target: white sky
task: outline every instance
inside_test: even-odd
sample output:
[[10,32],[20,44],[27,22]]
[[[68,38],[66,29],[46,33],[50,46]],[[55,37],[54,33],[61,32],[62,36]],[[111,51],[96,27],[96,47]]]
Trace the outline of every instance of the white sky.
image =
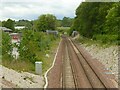
[[41,15],[42,14],[48,14],[46,13],[54,14],[58,19],[62,19],[64,16],[69,17],[74,17],[75,15],[75,11],[76,9],[80,4],[83,0],[18,0],[20,1],[16,0],[1,0],[0,9],[0,20],[7,20],[9,18],[16,20],[23,19],[33,20],[39,18],[37,17]]

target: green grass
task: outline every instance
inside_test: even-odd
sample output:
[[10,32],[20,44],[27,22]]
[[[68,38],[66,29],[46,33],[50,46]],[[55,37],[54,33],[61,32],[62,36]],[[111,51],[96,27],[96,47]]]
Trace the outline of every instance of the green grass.
[[[95,40],[91,39],[80,36],[78,40],[77,38],[77,42],[79,42],[83,44],[85,44],[89,46],[94,44],[101,47],[107,47],[119,45],[116,43],[117,41],[118,40],[114,40],[114,42],[112,41],[111,43],[109,40],[104,39],[105,38],[101,36],[102,37],[98,37],[101,39],[97,39]],[[103,38],[104,40],[103,42]],[[109,35],[109,37],[110,37],[110,36]]]
[[19,72],[24,71],[25,71],[29,72],[34,73],[35,65],[34,67],[34,63],[33,65],[32,63],[28,61],[15,60],[9,61],[11,60],[2,60],[2,65],[15,70]]
[[[53,60],[54,60],[54,56],[56,52],[56,50],[60,41],[60,39],[56,40],[58,41],[53,41],[51,45],[51,47],[49,51],[45,51],[47,52],[44,54],[43,60],[42,58],[43,64],[43,74],[49,69],[52,64]],[[49,57],[44,56],[47,54],[49,54]]]
[[[2,46],[2,48],[4,52],[2,52],[2,64],[7,67],[10,68],[11,68],[18,71],[25,71],[35,73],[35,62],[38,61],[42,61],[43,63],[43,73],[49,68],[51,63],[52,63],[53,57],[53,53],[51,53],[51,51],[53,52],[53,50],[57,48],[59,40],[59,37],[56,37],[52,35],[46,35],[45,33],[41,32],[34,32],[31,30],[27,30],[23,32],[23,34],[20,46],[21,47],[15,46],[18,47],[18,52],[19,50],[20,57],[16,60],[10,55],[7,54],[12,50],[12,47],[14,45],[7,45],[9,42],[9,37],[6,38],[6,35],[3,36],[5,41]],[[50,57],[48,58],[47,59],[46,54],[49,54]],[[10,47],[7,47],[8,46]]]
[[118,35],[105,35],[107,34],[103,35],[101,35],[97,34],[99,35],[94,35],[93,38],[93,40],[98,41],[104,44],[118,44]]
[[[9,57],[11,56],[5,55],[2,57],[2,65],[17,71],[19,72],[23,71],[33,73],[35,74],[35,64],[34,64],[28,60],[18,60],[20,59],[16,60],[12,58]],[[53,61],[55,52],[57,47],[58,47],[58,46],[60,39],[56,39],[58,40],[54,40],[50,45],[50,50],[46,50],[45,52],[38,52],[37,58],[41,58],[39,59],[43,62],[42,66],[43,72],[43,75],[49,67],[50,68],[51,65]],[[49,54],[50,57],[49,58],[44,55]]]

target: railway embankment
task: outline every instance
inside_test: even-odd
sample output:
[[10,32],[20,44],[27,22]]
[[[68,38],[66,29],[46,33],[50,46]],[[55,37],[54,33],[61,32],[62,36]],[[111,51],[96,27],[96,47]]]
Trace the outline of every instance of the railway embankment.
[[44,80],[43,76],[37,75],[31,73],[25,72],[18,72],[12,69],[7,68],[3,66],[0,66],[1,70],[2,68],[0,75],[0,76],[2,79],[2,83],[1,83],[3,88],[17,88],[15,87],[20,88],[42,88],[44,84]]
[[98,60],[104,65],[105,65],[106,68],[112,72],[112,74],[115,74],[116,78],[117,82],[118,80],[118,54],[119,50],[117,44],[116,46],[114,45],[115,46],[103,47],[99,45],[95,44],[93,44],[89,45],[84,43],[82,44],[80,43],[81,46],[91,54],[94,59],[95,57],[97,61]]

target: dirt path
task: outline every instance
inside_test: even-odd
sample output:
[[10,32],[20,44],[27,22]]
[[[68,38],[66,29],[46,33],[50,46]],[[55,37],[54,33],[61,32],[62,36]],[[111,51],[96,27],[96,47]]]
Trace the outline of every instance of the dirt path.
[[61,57],[63,52],[63,48],[62,50],[63,44],[63,39],[60,44],[56,58],[56,60],[53,68],[49,71],[48,75],[47,79],[48,77],[48,82],[52,82],[50,83],[48,83],[48,87],[46,88],[59,88],[60,87],[61,79],[60,80],[61,75],[62,67],[61,69],[62,65],[62,57]]

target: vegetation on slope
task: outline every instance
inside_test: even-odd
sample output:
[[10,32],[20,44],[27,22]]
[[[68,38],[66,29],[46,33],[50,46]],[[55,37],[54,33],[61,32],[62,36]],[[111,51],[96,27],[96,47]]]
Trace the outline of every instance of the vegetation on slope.
[[73,26],[71,27],[71,31],[76,30],[77,30],[80,34],[81,35],[87,38],[95,40],[99,40],[104,43],[109,43],[107,42],[111,43],[115,41],[117,41],[118,44],[119,43],[120,43],[119,41],[118,43],[119,40],[120,41],[120,37],[119,39],[118,34],[120,31],[120,3],[106,2],[103,3],[99,2],[83,2],[76,10],[76,16],[74,20]]
[[[51,56],[50,56],[51,54],[50,54],[53,49],[56,48],[56,45],[58,45],[59,38],[53,35],[49,35],[44,32],[42,32],[46,30],[46,27],[49,27],[48,29],[50,28],[51,29],[49,26],[49,25],[51,25],[51,22],[49,22],[45,19],[45,21],[43,21],[48,23],[45,23],[45,26],[46,26],[44,29],[41,27],[42,25],[40,24],[39,27],[36,27],[37,30],[34,30],[32,29],[33,30],[25,29],[25,30],[23,30],[23,31],[21,30],[22,33],[22,38],[20,43],[20,45],[13,45],[11,44],[11,38],[8,33],[2,32],[2,61],[4,66],[10,67],[9,68],[12,68],[16,70],[20,70],[20,71],[28,71],[31,72],[31,71],[34,72],[35,71],[35,63],[36,61],[42,61],[43,62],[43,71],[47,70],[47,69],[49,67],[50,64],[47,63],[52,63],[52,60],[51,59],[53,59],[53,58],[51,58]],[[13,47],[17,47],[18,49],[19,54],[20,54],[18,60],[14,59],[12,55],[12,49]],[[38,20],[36,21],[41,22],[42,19],[41,18],[38,18]],[[49,17],[50,20],[53,18]],[[40,27],[43,29],[39,30],[40,29]],[[37,23],[34,23],[34,25]],[[40,31],[43,30],[43,31]],[[54,45],[54,44],[56,44]],[[55,47],[53,48],[53,47]],[[41,26],[40,25],[41,25]],[[49,54],[50,54],[50,55]],[[48,59],[48,60],[47,60]]]

